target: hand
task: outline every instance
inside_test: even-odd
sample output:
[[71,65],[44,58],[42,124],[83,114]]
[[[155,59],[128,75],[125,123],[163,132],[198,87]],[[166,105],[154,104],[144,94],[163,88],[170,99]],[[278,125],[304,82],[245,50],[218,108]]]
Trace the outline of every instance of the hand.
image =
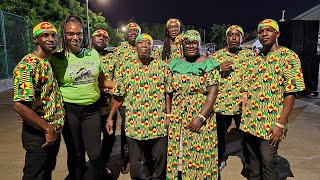
[[45,148],[50,146],[54,144],[57,139],[56,128],[55,130],[54,126],[50,125],[49,126],[46,130],[45,135],[46,139],[46,143],[42,145],[42,148]]
[[221,71],[226,71],[231,70],[233,62],[231,61],[226,61],[222,63],[221,62],[220,67]]
[[113,132],[113,127],[114,123],[112,119],[108,119],[106,125],[106,129],[109,135],[111,135]]
[[18,119],[20,122],[21,123],[23,123],[23,119],[18,113],[17,115]]
[[170,117],[166,117],[165,120],[165,126],[168,128],[170,124]]
[[201,128],[203,124],[199,119],[198,117],[194,118],[192,120],[188,125],[188,126],[192,132],[194,132],[199,133],[200,129]]
[[269,143],[274,146],[278,145],[278,144],[281,140],[282,132],[283,134],[283,129],[275,125],[269,129],[268,134],[268,135],[272,134],[269,140]]

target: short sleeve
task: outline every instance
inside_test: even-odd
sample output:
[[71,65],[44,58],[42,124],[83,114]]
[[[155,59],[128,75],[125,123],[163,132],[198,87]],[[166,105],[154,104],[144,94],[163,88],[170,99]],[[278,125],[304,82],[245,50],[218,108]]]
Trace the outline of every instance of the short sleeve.
[[295,92],[299,92],[305,90],[305,86],[302,72],[300,60],[297,54],[292,51],[290,52],[289,52],[287,57],[284,60],[284,67],[283,75],[285,79],[284,80],[285,93]]
[[204,74],[204,76],[206,79],[206,85],[207,87],[211,86],[218,85],[219,81],[219,70],[216,68],[214,68],[214,69]]
[[33,70],[31,65],[23,62],[20,62],[15,68],[13,72],[14,88],[14,101],[31,101],[35,94],[33,78]]
[[126,93],[126,76],[127,70],[126,72],[127,65],[126,67],[125,65],[120,68],[117,68],[115,72],[113,91],[113,95],[118,96],[124,96]]
[[114,54],[110,53],[106,55],[101,58],[103,64],[104,70],[104,72],[106,80],[113,80],[114,76],[113,73],[114,75],[115,64],[113,60],[113,55]]

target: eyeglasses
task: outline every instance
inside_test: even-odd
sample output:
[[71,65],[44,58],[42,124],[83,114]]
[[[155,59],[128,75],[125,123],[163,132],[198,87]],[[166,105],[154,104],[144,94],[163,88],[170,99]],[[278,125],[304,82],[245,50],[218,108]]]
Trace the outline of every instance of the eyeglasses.
[[83,37],[84,33],[83,35],[83,32],[65,32],[66,35],[71,37],[72,35],[72,37],[76,35],[76,36],[81,37]]

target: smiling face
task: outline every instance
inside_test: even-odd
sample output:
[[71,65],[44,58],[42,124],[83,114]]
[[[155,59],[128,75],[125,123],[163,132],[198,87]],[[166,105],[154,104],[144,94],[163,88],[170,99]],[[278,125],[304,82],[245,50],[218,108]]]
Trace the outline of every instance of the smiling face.
[[134,45],[135,43],[135,41],[137,37],[139,34],[139,30],[135,28],[131,28],[133,29],[128,29],[126,32],[126,39],[128,40],[129,44]]
[[36,37],[33,38],[33,41],[38,44],[37,45],[41,47],[41,48],[46,54],[50,54],[56,49],[58,42],[57,36],[56,32],[52,31],[46,31],[40,34]]
[[186,39],[188,40],[184,40],[182,44],[183,46],[184,51],[184,55],[187,57],[193,57],[199,54],[199,48],[200,42],[196,40],[192,40]]
[[237,50],[239,48],[242,41],[242,37],[241,32],[236,29],[232,29],[227,35],[226,39],[228,46],[229,50],[234,51],[232,50]]
[[274,28],[268,25],[267,25],[259,28],[258,33],[258,38],[260,42],[264,47],[267,46],[269,47],[275,44],[276,43],[276,39],[280,36],[280,32],[275,30]]
[[64,31],[66,39],[66,42],[68,50],[75,54],[79,53],[81,51],[81,47],[83,43],[84,38],[83,29],[82,25],[80,23],[68,22],[70,23],[66,23],[65,27],[65,31]]

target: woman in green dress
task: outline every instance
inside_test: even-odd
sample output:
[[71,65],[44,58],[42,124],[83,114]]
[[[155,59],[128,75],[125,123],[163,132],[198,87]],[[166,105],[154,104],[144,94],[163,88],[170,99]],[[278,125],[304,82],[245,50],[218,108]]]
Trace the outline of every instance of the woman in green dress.
[[213,110],[213,106],[218,92],[218,78],[219,74],[218,70],[219,66],[218,62],[201,55],[199,51],[201,38],[199,32],[193,30],[189,30],[181,37],[184,57],[171,60],[169,67],[173,75],[172,81],[172,85],[174,92],[171,109],[168,139],[167,179],[181,179],[185,180],[190,179],[194,180],[201,179],[218,179],[217,150],[217,132],[216,123]]

